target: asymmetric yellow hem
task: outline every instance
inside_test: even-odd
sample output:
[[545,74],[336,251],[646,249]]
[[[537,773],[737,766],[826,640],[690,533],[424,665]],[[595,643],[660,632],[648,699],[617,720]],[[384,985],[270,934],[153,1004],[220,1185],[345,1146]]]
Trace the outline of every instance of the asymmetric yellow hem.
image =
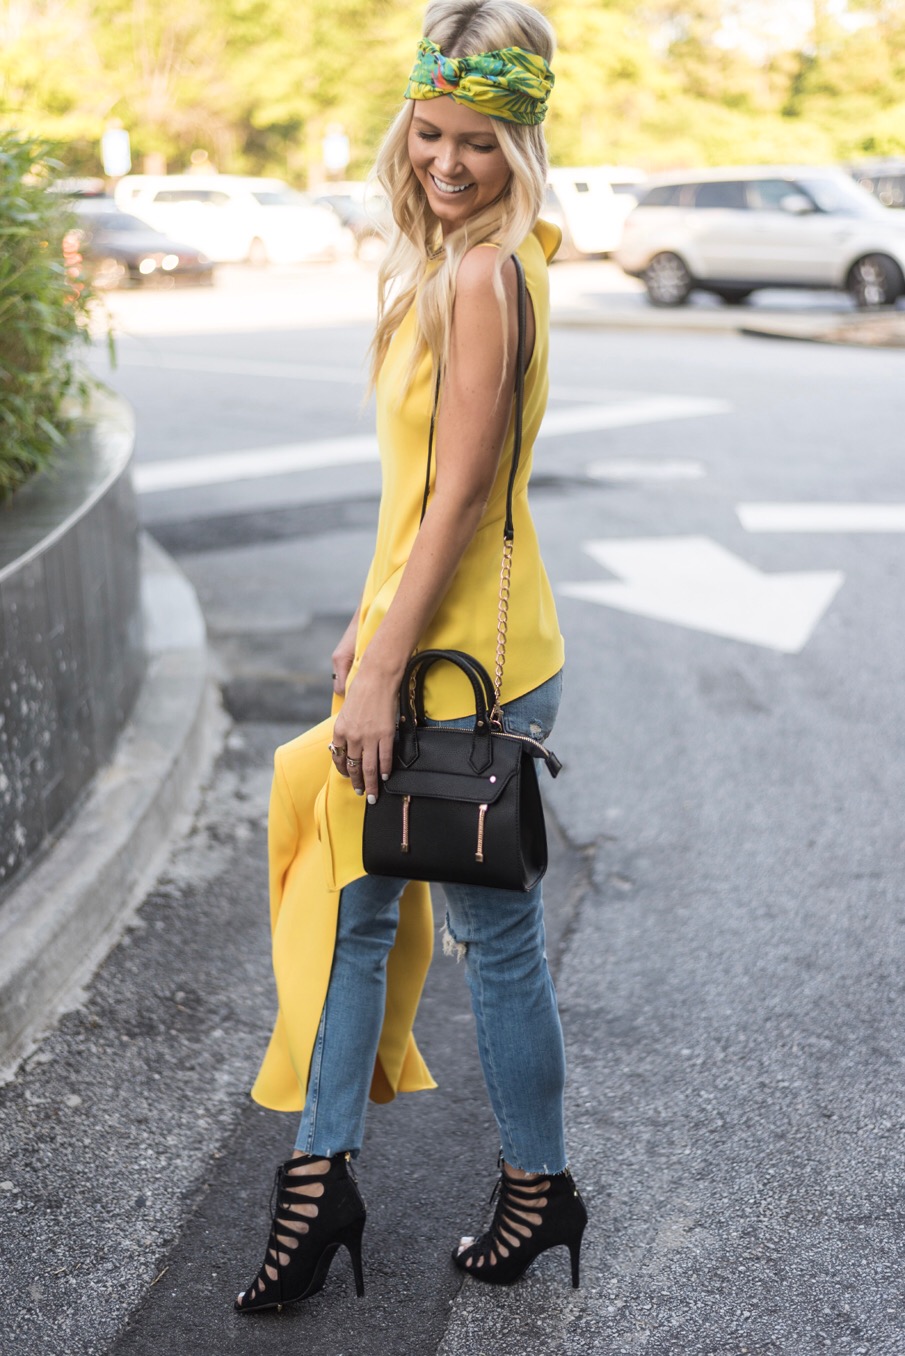
[[[364,874],[360,850],[365,802],[335,770],[328,747],[342,699],[335,698],[331,717],[277,750],[269,820],[270,907],[279,1016],[251,1096],[272,1110],[299,1111],[303,1107],[311,1060],[330,979],[341,889]],[[535,316],[535,348],[526,375],[523,450],[514,499],[515,545],[503,705],[540,685],[563,667],[563,648],[552,593],[540,555],[526,496],[534,443],[546,405],[549,304],[547,265],[561,239],[556,228],[540,221],[519,248]],[[413,310],[402,322],[390,346],[378,382],[378,426],[384,484],[375,552],[363,593],[352,681],[363,653],[391,603],[419,526],[433,388],[429,357],[425,357],[408,389],[403,382],[417,334]],[[397,936],[388,958],[386,1007],[371,1089],[372,1100],[386,1103],[398,1093],[435,1087],[411,1032],[434,948],[430,893],[426,884],[410,883],[402,896]],[[512,420],[484,517],[420,648],[467,648],[493,672],[502,532],[513,441]],[[430,715],[442,719],[464,715],[469,696],[456,669],[445,665],[430,670],[425,699]]]

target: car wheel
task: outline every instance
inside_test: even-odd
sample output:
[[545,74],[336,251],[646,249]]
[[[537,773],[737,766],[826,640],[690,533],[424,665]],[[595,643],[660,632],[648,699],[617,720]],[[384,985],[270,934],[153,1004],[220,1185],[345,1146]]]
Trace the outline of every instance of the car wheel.
[[687,300],[693,285],[691,276],[681,257],[671,252],[664,252],[654,256],[644,274],[644,280],[651,303],[659,307],[679,306]]
[[112,257],[106,257],[99,260],[92,270],[92,280],[95,287],[99,290],[114,290],[128,280],[128,268],[122,261]]
[[905,290],[905,280],[901,269],[892,258],[879,254],[870,254],[859,260],[851,269],[847,284],[849,293],[857,306],[862,309],[893,305]]
[[751,290],[743,288],[723,288],[715,290],[715,294],[723,300],[726,304],[733,305],[739,305],[745,302],[751,295]]
[[256,236],[251,242],[248,253],[248,262],[253,266],[258,267],[262,267],[268,264],[269,260],[268,251],[263,241]]

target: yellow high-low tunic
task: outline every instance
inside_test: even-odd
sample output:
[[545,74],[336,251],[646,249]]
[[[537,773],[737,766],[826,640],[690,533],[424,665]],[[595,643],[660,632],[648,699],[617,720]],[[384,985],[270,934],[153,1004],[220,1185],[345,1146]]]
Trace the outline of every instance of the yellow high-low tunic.
[[[276,751],[268,834],[273,959],[279,1006],[275,1028],[251,1095],[275,1111],[302,1109],[311,1057],[330,978],[341,889],[364,874],[360,853],[364,802],[335,770],[328,748],[341,699],[334,699],[332,716]],[[522,450],[514,497],[514,547],[503,705],[542,684],[563,667],[563,645],[550,586],[541,558],[526,495],[534,444],[546,406],[548,389],[549,294],[547,267],[561,240],[558,229],[540,221],[519,248],[535,318],[535,346],[526,375]],[[414,308],[394,335],[377,383],[377,421],[383,483],[375,552],[363,592],[352,679],[360,659],[390,605],[419,528],[433,390],[430,358],[426,354],[408,390],[399,399],[417,334]],[[390,1101],[397,1092],[435,1087],[411,1031],[433,951],[433,926],[429,890],[426,884],[411,883],[403,894],[396,940],[388,959],[386,1008],[371,1091],[374,1101]],[[503,526],[513,443],[511,419],[499,469],[482,521],[419,647],[468,650],[493,673]],[[426,706],[432,718],[448,719],[468,714],[471,688],[451,665],[435,665],[427,677]]]

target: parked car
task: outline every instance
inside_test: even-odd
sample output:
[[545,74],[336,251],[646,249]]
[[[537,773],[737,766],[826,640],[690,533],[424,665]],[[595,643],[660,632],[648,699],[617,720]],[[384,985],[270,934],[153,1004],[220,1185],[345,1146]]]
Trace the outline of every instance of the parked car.
[[118,206],[160,229],[190,241],[217,262],[286,263],[329,261],[350,257],[355,251],[355,239],[330,210],[276,179],[223,175],[187,175],[157,176],[127,175],[118,184],[114,193]]
[[863,188],[870,192],[886,207],[900,210],[905,209],[905,158],[900,157],[883,160],[873,160],[849,167],[852,176]]
[[639,186],[646,177],[642,171],[623,167],[555,167],[550,169],[543,213],[544,218],[559,226],[563,234],[563,243],[559,253],[560,258],[576,258],[613,253],[620,243],[624,221],[636,203]]
[[640,203],[627,218],[617,260],[626,272],[644,280],[652,304],[659,306],[681,306],[696,287],[716,294],[729,303],[740,303],[758,288],[827,288],[847,290],[860,308],[893,304],[905,291],[905,221],[859,187],[840,168],[783,167],[737,167],[653,177]]
[[330,208],[354,237],[357,258],[373,262],[382,256],[392,223],[391,211],[387,199],[377,190],[372,191],[366,182],[349,181],[326,183],[313,201]]
[[205,254],[193,246],[176,241],[116,207],[112,198],[82,197],[74,199],[70,206],[78,218],[78,226],[67,239],[65,247],[68,259],[81,256],[82,265],[97,288],[104,290],[127,286],[172,286],[179,283],[210,285],[213,281],[213,264]]

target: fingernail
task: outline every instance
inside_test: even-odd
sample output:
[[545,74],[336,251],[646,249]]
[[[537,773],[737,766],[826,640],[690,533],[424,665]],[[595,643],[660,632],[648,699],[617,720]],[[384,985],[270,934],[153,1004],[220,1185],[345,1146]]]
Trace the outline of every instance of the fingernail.
[[374,805],[377,801],[377,797],[373,794],[369,794],[367,797],[367,804]]
[[382,773],[381,776],[381,780],[385,782],[389,779],[390,774],[386,773]]
[[355,793],[357,796],[361,796],[365,793],[362,788],[354,788]]

